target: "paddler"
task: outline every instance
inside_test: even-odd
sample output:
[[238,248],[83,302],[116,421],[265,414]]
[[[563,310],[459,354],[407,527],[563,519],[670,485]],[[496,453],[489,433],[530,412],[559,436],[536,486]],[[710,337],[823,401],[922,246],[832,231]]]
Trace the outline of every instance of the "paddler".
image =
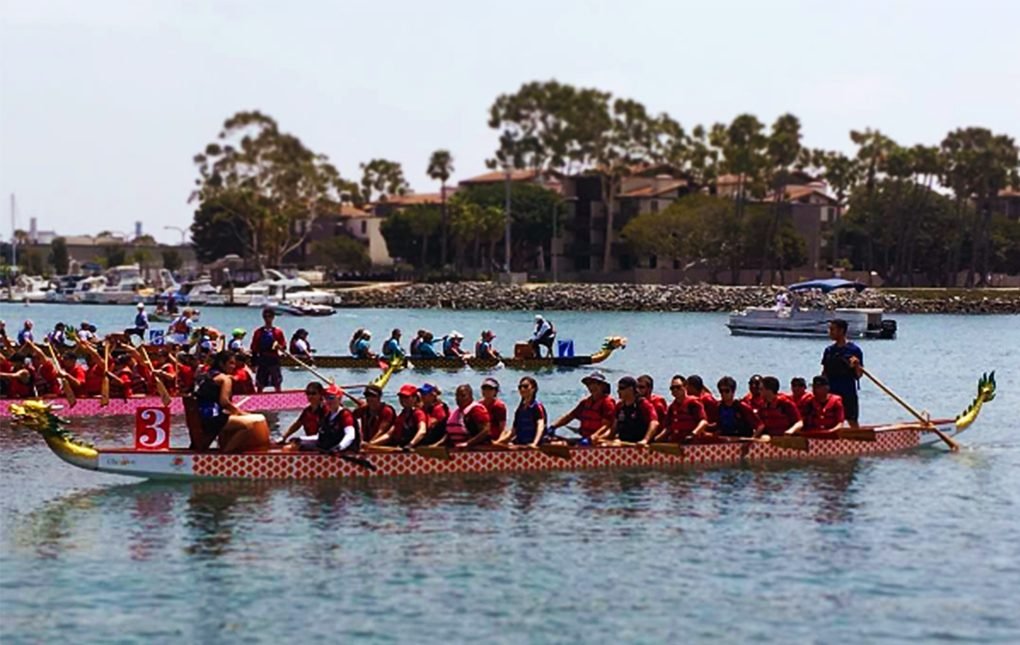
[[467,384],[460,384],[455,391],[456,408],[451,412],[446,424],[446,441],[448,446],[462,449],[491,442],[490,421],[486,407],[481,403],[474,400],[472,387]]
[[23,399],[36,397],[35,378],[34,371],[24,355],[16,353],[8,358],[9,367],[4,371],[0,372],[0,380],[6,381],[6,392],[9,399]]
[[320,422],[316,435],[304,438],[297,438],[291,439],[288,448],[305,451],[338,452],[356,452],[360,450],[361,444],[361,439],[352,413],[341,404],[345,392],[339,386],[331,384],[325,388],[323,395],[325,410]]
[[65,350],[60,356],[60,364],[63,371],[65,381],[69,383],[73,392],[77,396],[82,396],[85,392],[85,385],[87,374],[85,367],[79,363],[76,353],[72,350]]
[[231,375],[233,383],[233,393],[239,395],[250,395],[256,393],[253,374],[247,364],[247,358],[245,354],[241,353],[234,353],[236,366],[234,371]]
[[535,329],[529,342],[531,345],[536,358],[540,358],[541,354],[540,347],[547,347],[549,357],[553,357],[553,351],[552,347],[556,335],[555,326],[541,315],[535,315]]
[[244,343],[244,339],[247,334],[246,330],[242,328],[234,328],[231,333],[231,340],[228,342],[227,349],[232,352],[237,353],[245,351]]
[[773,376],[764,376],[762,380],[762,389],[763,405],[757,412],[764,425],[764,434],[775,436],[786,434],[796,434],[802,431],[803,423],[800,413],[796,405],[788,395],[779,392],[780,386],[779,380]]
[[679,375],[674,375],[670,385],[670,391],[674,398],[669,405],[663,430],[658,434],[658,438],[665,441],[681,443],[706,435],[708,430],[708,422],[705,409],[700,398],[690,395],[686,388],[685,379]]
[[423,441],[424,445],[432,445],[442,442],[445,437],[445,429],[450,413],[448,405],[439,398],[441,391],[438,386],[430,383],[425,383],[417,389],[421,400],[421,408],[426,414],[428,418],[427,426],[428,430],[427,434]]
[[102,384],[107,378],[108,367],[102,357],[92,343],[85,340],[80,334],[76,337],[78,350],[84,353],[87,366],[86,371],[84,385],[84,395],[90,397],[99,397],[102,391]]
[[717,386],[720,397],[718,408],[715,413],[715,417],[709,416],[712,431],[716,434],[723,437],[740,437],[747,438],[761,435],[764,430],[764,425],[749,402],[743,399],[736,399],[736,380],[729,376],[724,376],[718,381]]
[[426,438],[428,420],[427,416],[420,406],[420,398],[418,392],[418,387],[412,384],[404,384],[398,391],[398,397],[401,407],[401,411],[390,430],[375,437],[371,443],[371,446],[411,448],[417,447]]
[[595,371],[581,379],[581,383],[588,389],[589,395],[583,399],[570,411],[555,421],[550,428],[551,433],[561,427],[565,426],[573,420],[577,420],[581,426],[577,431],[588,444],[594,436],[601,433],[605,435],[615,420],[615,403],[610,395],[611,387],[601,371]]
[[806,397],[810,396],[807,390],[806,380],[802,377],[792,377],[790,385],[790,397],[799,408],[803,408],[802,403]]
[[701,401],[706,413],[710,417],[714,417],[718,406],[718,402],[709,390],[704,386],[703,379],[697,374],[686,377],[686,387],[688,394],[697,398]]
[[314,351],[311,346],[308,338],[309,333],[305,328],[300,328],[295,331],[290,340],[289,347],[289,352],[296,357],[305,361],[310,361],[313,357],[312,355]]
[[405,358],[405,352],[400,343],[402,333],[399,328],[394,328],[391,332],[391,336],[383,344],[381,353],[384,359],[388,361],[393,361],[394,359],[401,360]]
[[282,389],[282,376],[279,350],[286,346],[286,338],[282,329],[274,325],[276,314],[272,308],[267,307],[262,310],[262,316],[264,324],[253,332],[250,350],[253,364],[256,368],[256,389],[259,394],[267,387],[272,387],[279,393]]
[[23,322],[23,326],[17,335],[17,345],[23,345],[27,342],[34,342],[33,332],[32,332],[34,325],[33,320],[27,319]]
[[823,367],[822,373],[828,380],[831,393],[841,397],[846,419],[851,428],[858,428],[859,408],[858,393],[859,385],[858,381],[863,374],[863,353],[860,347],[847,339],[848,323],[842,319],[835,319],[829,322],[829,336],[833,343],[824,350],[821,363]]
[[638,396],[636,379],[630,376],[626,376],[618,380],[617,389],[619,399],[616,406],[614,423],[608,431],[596,437],[596,441],[608,445],[623,445],[641,442],[648,443],[658,434],[659,426],[657,414],[651,402],[646,398]]
[[491,330],[482,330],[480,340],[476,343],[475,350],[475,357],[481,359],[502,360],[500,353],[494,349],[492,342],[496,336]]
[[420,345],[426,332],[424,329],[418,329],[415,338],[411,342],[409,346],[409,353],[412,358],[420,357],[419,345]]
[[269,428],[264,416],[245,412],[232,403],[232,382],[231,375],[235,369],[234,354],[224,350],[214,355],[210,368],[201,378],[196,388],[196,398],[202,433],[202,444],[193,446],[198,450],[206,450],[213,440],[217,440],[221,451],[227,453],[268,449],[270,444]]
[[463,359],[468,357],[469,355],[461,346],[464,336],[458,331],[454,330],[448,335],[443,338],[443,357],[450,358]]
[[358,407],[354,412],[354,417],[358,422],[363,442],[369,442],[390,432],[396,420],[397,414],[394,407],[382,401],[382,390],[378,385],[370,384],[365,386],[362,400],[358,401]]
[[54,325],[54,330],[47,335],[47,343],[54,347],[55,349],[60,350],[64,349],[66,345],[66,324],[59,322]]
[[371,349],[371,342],[372,332],[366,328],[362,330],[357,330],[361,333],[356,332],[354,338],[352,338],[351,347],[352,357],[364,359],[372,359],[376,358],[376,354]]
[[31,354],[31,365],[33,369],[34,384],[37,396],[43,397],[56,396],[60,394],[62,390],[60,383],[59,371],[49,356],[43,352],[40,346],[31,343],[24,346]]
[[305,386],[305,395],[308,403],[297,418],[291,424],[284,433],[279,442],[282,446],[287,444],[289,438],[303,428],[305,437],[310,437],[317,434],[320,423],[325,414],[325,408],[323,400],[324,388],[320,382],[312,381]]
[[804,431],[809,432],[831,431],[842,425],[845,419],[845,414],[842,400],[839,395],[831,394],[828,380],[824,375],[814,376],[812,383],[812,392],[804,397],[799,406],[804,422]]
[[652,403],[655,408],[660,427],[665,424],[666,416],[669,405],[664,397],[654,393],[654,378],[646,373],[636,378],[638,395],[646,398]]
[[178,345],[187,345],[192,335],[195,323],[193,319],[194,311],[190,308],[186,308],[168,325],[167,338],[167,342]]
[[749,404],[756,413],[762,406],[764,402],[761,392],[762,375],[754,374],[748,379],[748,392],[740,399]]
[[434,346],[434,336],[432,332],[426,331],[421,340],[418,346],[419,357],[424,358],[439,358],[440,354],[436,350]]
[[499,382],[494,378],[489,377],[483,380],[480,388],[482,395],[481,403],[485,406],[490,418],[490,437],[494,441],[500,438],[505,430],[507,418],[507,408],[504,402],[498,398],[500,387]]
[[542,403],[537,400],[538,384],[534,377],[526,376],[520,379],[518,386],[520,401],[516,409],[512,427],[505,431],[496,443],[503,445],[511,444],[515,447],[522,448],[536,448],[544,441],[548,439],[546,431],[547,417],[546,411]]

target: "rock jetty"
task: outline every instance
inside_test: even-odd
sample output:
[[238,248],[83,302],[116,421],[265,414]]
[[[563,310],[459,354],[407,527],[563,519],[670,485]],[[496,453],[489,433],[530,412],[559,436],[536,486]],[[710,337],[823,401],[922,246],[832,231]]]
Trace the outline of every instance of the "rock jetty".
[[[509,310],[624,311],[724,312],[748,307],[773,304],[782,287],[695,285],[583,284],[577,283],[510,285],[485,282],[460,282],[456,283],[421,283],[377,286],[370,289],[339,290],[343,307]],[[927,289],[886,291],[872,288],[859,294],[840,293],[835,296],[836,303],[861,307],[878,307],[894,313],[1020,314],[1020,289],[993,290]]]

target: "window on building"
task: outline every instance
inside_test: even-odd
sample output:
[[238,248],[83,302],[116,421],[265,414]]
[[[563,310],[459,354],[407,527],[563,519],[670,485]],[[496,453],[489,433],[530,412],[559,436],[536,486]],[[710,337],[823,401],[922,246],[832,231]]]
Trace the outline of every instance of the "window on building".
[[361,231],[362,235],[367,234],[367,221],[363,220],[362,219],[361,226]]

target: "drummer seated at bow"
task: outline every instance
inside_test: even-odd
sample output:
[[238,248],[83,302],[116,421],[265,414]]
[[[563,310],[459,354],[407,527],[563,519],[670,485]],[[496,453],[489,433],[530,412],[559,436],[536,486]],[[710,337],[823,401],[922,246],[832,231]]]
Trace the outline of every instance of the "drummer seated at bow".
[[456,408],[451,412],[446,422],[446,442],[448,446],[463,449],[485,444],[490,442],[490,419],[486,407],[480,402],[474,400],[473,391],[469,384],[461,384],[455,391]]
[[819,374],[812,379],[812,392],[804,396],[799,406],[804,423],[804,432],[816,435],[835,434],[835,430],[844,424],[845,414],[842,399],[839,395],[830,393],[828,378]]
[[637,380],[629,375],[618,380],[617,388],[619,399],[616,405],[614,423],[608,430],[595,437],[595,442],[604,445],[633,445],[639,443],[649,443],[657,436],[660,426],[657,413],[653,405],[647,398],[639,396],[637,389]]
[[764,434],[775,436],[786,434],[799,434],[803,429],[803,423],[800,412],[791,398],[787,395],[779,392],[780,386],[779,380],[773,376],[762,377],[761,389],[763,402],[762,406],[757,412],[764,425]]
[[361,439],[352,412],[341,405],[344,393],[339,386],[332,384],[325,388],[323,398],[325,405],[316,434],[312,436],[292,438],[284,450],[292,450],[328,452],[358,452],[361,447]]
[[685,380],[681,375],[675,375],[671,380],[670,391],[674,398],[667,409],[665,427],[661,429],[656,438],[659,440],[678,443],[696,441],[708,435],[708,422],[704,406],[700,398],[691,395],[687,392]]
[[188,414],[188,424],[193,450],[207,450],[214,440],[218,442],[221,451],[231,453],[268,449],[270,445],[270,434],[268,425],[263,415],[246,413],[232,402],[232,374],[236,368],[233,354],[224,350],[214,355],[208,370],[201,375],[196,386],[195,415]]
[[572,421],[578,421],[580,425],[576,430],[582,437],[584,443],[589,443],[595,435],[605,434],[612,425],[615,418],[615,403],[610,394],[611,386],[600,371],[595,371],[580,380],[587,388],[589,395],[581,400],[573,409],[555,421],[551,426],[550,431],[554,432],[558,428],[566,426]]

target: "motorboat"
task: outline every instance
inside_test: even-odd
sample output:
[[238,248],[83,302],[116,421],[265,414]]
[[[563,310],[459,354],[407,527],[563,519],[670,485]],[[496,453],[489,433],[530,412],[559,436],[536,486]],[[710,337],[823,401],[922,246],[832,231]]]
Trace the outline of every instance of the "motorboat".
[[101,288],[92,289],[84,293],[83,302],[98,304],[128,304],[145,301],[147,297],[154,295],[154,291],[145,281],[142,277],[140,267],[136,264],[112,267],[102,276],[107,280]]
[[279,314],[286,314],[300,316],[326,316],[335,314],[335,309],[330,305],[313,303],[301,300],[281,300],[265,295],[255,295],[249,301],[247,307],[263,309],[270,308]]
[[[733,335],[828,338],[828,324],[834,319],[844,319],[848,325],[848,338],[862,338],[893,339],[897,330],[896,321],[883,318],[884,310],[879,308],[834,307],[830,294],[849,291],[855,295],[867,288],[865,284],[838,278],[802,282],[789,285],[779,296],[774,306],[751,307],[730,314],[727,325]],[[811,297],[817,293],[822,295],[821,301]]]
[[309,282],[301,278],[289,278],[277,270],[268,269],[264,270],[264,279],[233,291],[233,304],[246,305],[251,304],[253,300],[263,303],[267,300],[274,302],[293,302],[300,301],[320,305],[334,305],[339,303],[339,297],[329,292],[313,288]]
[[38,276],[19,275],[15,280],[13,289],[10,290],[10,300],[21,302],[44,302],[48,300],[52,287],[50,281],[42,277]]
[[47,293],[47,302],[60,303],[69,302],[73,301],[72,297],[79,283],[87,278],[83,275],[67,275],[55,278],[55,287]]

